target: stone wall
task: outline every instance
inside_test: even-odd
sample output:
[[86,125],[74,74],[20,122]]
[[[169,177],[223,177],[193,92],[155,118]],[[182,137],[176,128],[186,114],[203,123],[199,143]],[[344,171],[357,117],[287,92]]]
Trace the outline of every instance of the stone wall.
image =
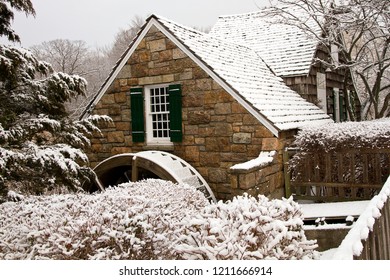
[[[291,132],[282,134],[279,140],[266,138],[263,142],[268,143],[267,148],[270,150],[278,151],[272,162],[264,166],[255,167],[248,169],[235,169],[230,171],[231,177],[232,192],[238,194],[244,191],[253,196],[256,196],[260,194],[265,195],[270,198],[280,198],[285,196],[284,181],[284,171],[283,152],[284,148],[290,144],[293,139],[294,131],[289,131]],[[273,142],[273,145],[269,144]],[[263,145],[264,149],[265,145]]]
[[305,235],[308,240],[316,240],[318,246],[317,251],[322,252],[339,247],[341,243],[345,237],[348,233],[351,227],[347,226],[338,225],[333,227],[325,228],[317,228],[309,227],[311,228],[306,227],[304,228],[305,232]]
[[[168,151],[182,158],[196,168],[209,184],[218,199],[229,199],[233,196],[248,191],[248,187],[239,187],[231,181],[230,167],[235,164],[247,161],[257,157],[261,151],[281,150],[285,143],[276,137],[255,118],[204,71],[171,41],[153,26],[140,43],[108,90],[95,107],[92,113],[109,115],[114,122],[102,130],[103,136],[97,136],[92,139],[92,145],[89,155],[91,163],[95,165],[101,161],[115,154],[155,149]],[[180,83],[182,87],[182,95],[183,141],[172,146],[151,147],[144,143],[133,143],[131,133],[130,88],[135,87],[163,83]],[[278,162],[270,171],[278,176],[269,180],[269,190],[264,190],[267,194],[271,194],[270,189],[281,194],[282,178],[279,174],[283,165]]]

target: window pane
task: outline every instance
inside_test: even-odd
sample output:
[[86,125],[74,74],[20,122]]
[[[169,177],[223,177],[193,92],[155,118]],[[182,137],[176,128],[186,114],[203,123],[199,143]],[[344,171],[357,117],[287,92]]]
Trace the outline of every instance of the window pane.
[[152,124],[151,126],[153,138],[170,138],[169,123],[169,92],[168,87],[162,87],[160,88],[154,88],[150,89],[150,113]]

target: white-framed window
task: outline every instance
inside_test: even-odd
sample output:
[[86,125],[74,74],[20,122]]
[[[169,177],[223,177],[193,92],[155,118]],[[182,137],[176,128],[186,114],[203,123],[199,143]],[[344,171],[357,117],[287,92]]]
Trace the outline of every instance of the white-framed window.
[[176,143],[182,142],[183,137],[182,124],[182,92],[180,84],[162,84],[160,85],[151,85],[143,87],[134,87],[130,89],[131,131],[133,143],[142,143],[146,142],[147,145],[172,145]]
[[149,86],[145,87],[145,101],[146,137],[147,143],[152,144],[168,144],[172,143],[170,136],[170,112],[169,89],[169,85],[156,85],[154,86]]

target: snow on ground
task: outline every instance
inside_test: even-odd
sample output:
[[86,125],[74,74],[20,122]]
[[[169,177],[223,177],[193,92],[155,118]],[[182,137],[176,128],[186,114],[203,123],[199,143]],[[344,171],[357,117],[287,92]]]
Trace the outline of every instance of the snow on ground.
[[352,216],[356,217],[361,215],[366,208],[370,201],[352,201],[350,202],[345,202],[323,203],[311,203],[307,204],[303,203],[299,205],[301,205],[303,214],[305,219],[321,218],[323,217],[327,218],[345,217]]

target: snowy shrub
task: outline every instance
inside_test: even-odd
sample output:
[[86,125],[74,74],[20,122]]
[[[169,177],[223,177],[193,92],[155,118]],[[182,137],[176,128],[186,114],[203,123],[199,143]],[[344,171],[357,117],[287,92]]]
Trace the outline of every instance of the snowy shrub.
[[199,190],[187,185],[179,185],[160,180],[149,179],[145,181],[124,184],[97,194],[77,194],[21,197],[16,194],[12,195],[14,202],[7,202],[0,205],[0,259],[228,259],[302,259],[315,257],[315,243],[306,240],[302,228],[301,212],[296,204],[290,200],[269,200],[261,196],[257,199],[248,196],[238,197],[231,202],[211,204]]
[[[292,180],[300,182],[327,180],[326,182],[349,182],[357,184],[362,183],[366,183],[377,184],[383,182],[387,179],[390,166],[390,160],[386,153],[380,151],[381,149],[388,150],[390,147],[390,118],[372,121],[356,122],[334,123],[322,126],[306,127],[299,132],[293,145],[299,149],[289,162],[292,178]],[[314,174],[318,173],[316,179],[312,179]],[[369,191],[375,192],[375,189]]]
[[390,118],[389,118],[372,121],[354,122],[332,123],[320,126],[308,126],[300,130],[293,144],[300,149],[306,151],[320,151],[327,152],[345,149],[354,149],[367,148],[371,149],[380,148],[390,148]]
[[316,242],[306,240],[303,228],[302,214],[298,205],[291,200],[268,200],[265,196],[251,197],[246,195],[237,197],[225,203],[219,202],[205,207],[202,212],[195,216],[185,218],[181,223],[180,236],[173,248],[180,259],[242,260],[265,259],[312,259],[317,257],[315,250]]
[[83,194],[74,194],[51,196],[28,197],[19,202],[7,202],[0,205],[0,259],[144,259],[171,258],[171,254],[168,249],[169,244],[176,223],[183,219],[184,215],[193,215],[209,203],[202,193],[192,187],[159,180],[150,180],[134,183],[130,183],[108,189],[104,193],[91,195]]

